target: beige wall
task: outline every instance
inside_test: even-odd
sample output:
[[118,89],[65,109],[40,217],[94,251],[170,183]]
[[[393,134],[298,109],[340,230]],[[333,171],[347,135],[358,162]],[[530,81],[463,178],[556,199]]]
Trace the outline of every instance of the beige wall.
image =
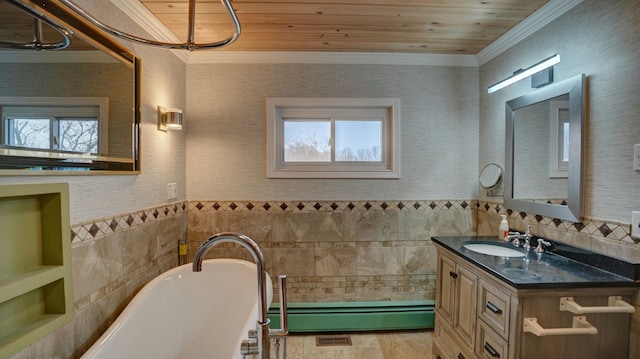
[[[189,200],[343,200],[466,199],[475,197],[477,190],[478,117],[477,68],[421,66],[279,64],[194,64],[187,67],[189,113],[188,118],[187,168],[188,196]],[[401,176],[400,180],[266,179],[266,97],[400,98],[401,102]]]

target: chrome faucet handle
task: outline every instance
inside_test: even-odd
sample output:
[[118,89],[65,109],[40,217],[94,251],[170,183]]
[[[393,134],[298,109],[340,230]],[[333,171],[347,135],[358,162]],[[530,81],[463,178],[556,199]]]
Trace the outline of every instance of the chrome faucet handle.
[[538,245],[536,249],[536,250],[538,253],[542,253],[546,250],[544,249],[551,246],[551,243],[541,238],[538,238]]
[[517,232],[509,232],[506,238],[504,239],[508,242],[511,242],[514,246],[519,247],[520,245],[520,240],[523,238],[521,233],[516,231]]
[[509,241],[509,242],[515,239],[520,237],[521,235],[521,233],[516,231],[514,232],[508,232],[507,236],[505,237],[505,241]]

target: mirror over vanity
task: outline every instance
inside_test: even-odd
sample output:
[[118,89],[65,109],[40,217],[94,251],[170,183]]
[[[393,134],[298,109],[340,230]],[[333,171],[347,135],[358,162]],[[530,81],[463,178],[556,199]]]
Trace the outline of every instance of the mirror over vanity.
[[70,45],[62,50],[45,50],[0,48],[0,174],[28,174],[54,171],[97,172],[135,172],[140,170],[139,156],[140,60],[124,47],[79,19],[55,0],[45,0],[36,4],[24,0],[19,7],[12,1],[0,0],[0,13],[4,19],[0,25],[0,42],[14,44],[34,42],[34,28],[41,26],[43,42],[60,42],[61,35],[42,21],[39,26],[25,8],[44,15],[45,19],[73,32]]
[[579,223],[582,212],[582,170],[583,135],[585,126],[584,113],[584,97],[585,75],[580,75],[542,88],[525,95],[506,102],[506,150],[504,200],[505,206],[511,209]]

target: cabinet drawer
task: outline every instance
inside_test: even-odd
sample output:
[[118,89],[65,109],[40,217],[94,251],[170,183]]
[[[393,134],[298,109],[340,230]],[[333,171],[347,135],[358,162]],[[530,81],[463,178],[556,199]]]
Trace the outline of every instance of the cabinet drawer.
[[471,352],[473,348],[468,349],[458,341],[458,337],[453,330],[447,324],[436,317],[435,328],[435,341],[438,342],[437,346],[439,350],[440,354],[443,358],[464,359],[476,359],[475,355]]
[[480,359],[508,359],[508,344],[505,340],[486,324],[481,321],[478,328],[478,333],[476,353]]
[[433,359],[451,359],[451,358],[440,346],[439,342],[436,340],[434,340],[432,346],[432,353]]
[[478,312],[480,317],[498,333],[504,338],[507,338],[509,329],[510,300],[510,296],[482,279],[480,282],[480,299],[478,302]]

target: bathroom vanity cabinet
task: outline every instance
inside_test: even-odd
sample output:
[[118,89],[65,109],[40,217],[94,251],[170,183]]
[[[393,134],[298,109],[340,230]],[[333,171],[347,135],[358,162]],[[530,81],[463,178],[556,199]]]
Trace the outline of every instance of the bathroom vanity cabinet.
[[523,258],[496,257],[466,250],[461,244],[476,238],[465,237],[433,238],[438,250],[437,269],[438,269],[433,353],[435,359],[520,359],[543,358],[548,359],[589,358],[628,359],[630,311],[634,308],[628,304],[638,284],[634,280],[564,258],[555,258],[553,254],[544,254],[539,258],[534,252]]

